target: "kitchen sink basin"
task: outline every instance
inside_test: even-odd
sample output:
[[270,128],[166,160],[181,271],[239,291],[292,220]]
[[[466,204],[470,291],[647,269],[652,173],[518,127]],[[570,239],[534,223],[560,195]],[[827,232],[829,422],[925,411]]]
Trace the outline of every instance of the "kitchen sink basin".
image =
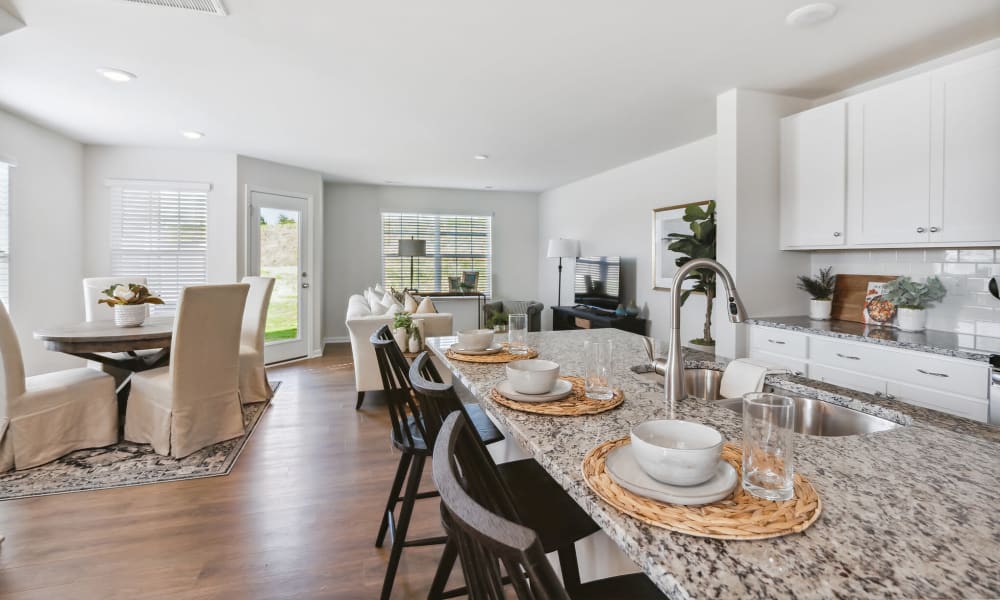
[[[897,423],[841,406],[815,399],[799,397],[780,389],[767,386],[765,391],[789,397],[795,401],[795,417],[794,431],[806,435],[831,437],[857,435],[884,431],[900,427]],[[716,400],[717,405],[741,414],[743,409],[742,398]]]
[[720,386],[723,372],[709,369],[684,369],[684,379],[685,393],[686,397],[704,400],[717,400],[721,398],[720,393]]

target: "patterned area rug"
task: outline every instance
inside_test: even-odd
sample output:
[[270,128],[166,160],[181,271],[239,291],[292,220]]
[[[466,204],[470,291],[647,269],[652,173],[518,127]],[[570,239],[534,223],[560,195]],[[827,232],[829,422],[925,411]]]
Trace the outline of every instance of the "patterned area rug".
[[[207,447],[179,460],[156,454],[150,445],[133,443],[124,441],[108,447],[76,451],[45,465],[22,471],[11,471],[0,476],[0,501],[46,495],[130,486],[225,475],[229,474],[270,401],[243,406],[245,435]],[[276,392],[281,382],[271,382],[272,389]]]

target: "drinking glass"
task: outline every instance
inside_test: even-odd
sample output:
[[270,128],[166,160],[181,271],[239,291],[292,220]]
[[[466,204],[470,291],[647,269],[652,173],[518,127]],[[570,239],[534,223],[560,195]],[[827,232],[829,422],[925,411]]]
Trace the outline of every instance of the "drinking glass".
[[518,355],[526,355],[529,351],[527,340],[528,326],[528,318],[527,314],[521,313],[509,314],[508,323],[508,350],[511,354]]
[[748,393],[743,396],[743,426],[742,487],[751,494],[767,500],[782,501],[791,499],[794,494],[793,428],[795,420],[795,405],[792,398],[768,393]]
[[613,348],[611,341],[584,341],[584,353],[586,365],[585,378],[585,393],[587,397],[599,400],[610,400],[614,397],[613,380],[613,360],[612,356]]

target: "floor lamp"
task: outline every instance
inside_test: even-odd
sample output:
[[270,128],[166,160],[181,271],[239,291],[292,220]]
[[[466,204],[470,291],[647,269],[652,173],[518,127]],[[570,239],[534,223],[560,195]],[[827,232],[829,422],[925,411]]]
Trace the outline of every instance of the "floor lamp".
[[549,240],[547,256],[550,258],[559,258],[558,269],[557,306],[561,304],[561,283],[563,266],[561,261],[565,257],[577,257],[580,255],[579,248],[579,241],[574,239],[558,238]]
[[410,287],[404,292],[412,292],[416,293],[417,291],[413,286],[413,265],[414,257],[421,257],[426,256],[426,240],[418,239],[402,239],[398,240],[398,255],[402,257],[410,257]]

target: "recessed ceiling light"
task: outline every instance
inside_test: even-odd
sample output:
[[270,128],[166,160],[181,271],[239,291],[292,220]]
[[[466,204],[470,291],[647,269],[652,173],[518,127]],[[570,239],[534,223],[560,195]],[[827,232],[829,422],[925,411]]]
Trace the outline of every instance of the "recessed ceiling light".
[[799,27],[809,27],[826,21],[832,18],[837,12],[837,7],[833,4],[826,2],[820,2],[802,6],[790,12],[786,17],[786,24],[790,26]]
[[101,67],[96,69],[98,73],[107,79],[114,82],[121,83],[127,82],[136,79],[136,75],[130,72],[114,68]]
[[181,131],[181,135],[187,139],[196,140],[203,138],[205,134],[201,132],[191,130]]
[[486,160],[490,157],[489,156],[485,154],[478,154],[473,157],[476,160]]

